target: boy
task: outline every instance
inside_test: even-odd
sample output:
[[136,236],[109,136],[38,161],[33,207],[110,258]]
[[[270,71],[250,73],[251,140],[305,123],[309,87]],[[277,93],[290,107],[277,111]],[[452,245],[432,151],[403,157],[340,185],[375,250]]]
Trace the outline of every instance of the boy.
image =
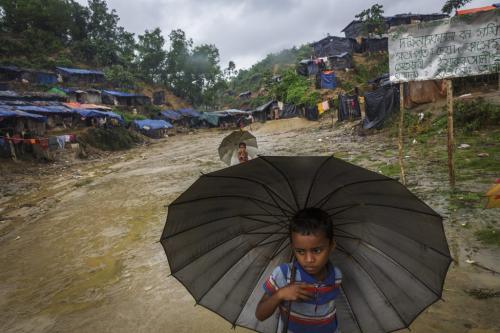
[[243,163],[248,161],[249,159],[248,153],[246,149],[246,143],[242,142],[240,143],[239,144],[238,157],[239,163]]
[[[291,302],[291,309],[288,319],[288,332],[339,333],[336,315],[335,299],[338,295],[342,276],[340,270],[329,262],[329,256],[336,246],[333,237],[333,228],[329,214],[317,208],[309,208],[301,211],[293,217],[290,223],[290,229],[291,245],[295,258],[293,263],[282,264],[275,269],[264,285],[265,294],[257,305],[256,314],[257,319],[262,321],[270,317],[279,306],[280,316],[277,333],[281,333],[287,317],[287,303]],[[295,278],[290,276],[295,270]]]

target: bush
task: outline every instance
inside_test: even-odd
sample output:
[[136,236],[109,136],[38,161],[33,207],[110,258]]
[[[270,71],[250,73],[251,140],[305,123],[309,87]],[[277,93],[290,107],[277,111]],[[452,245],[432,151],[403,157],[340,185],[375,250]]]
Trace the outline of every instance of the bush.
[[500,105],[491,104],[481,98],[475,100],[466,102],[462,101],[456,101],[454,104],[454,116],[455,126],[462,129],[466,132],[471,132],[495,125],[500,125]]
[[92,128],[90,129],[80,137],[80,141],[83,145],[87,144],[91,146],[102,150],[113,151],[129,149],[139,143],[143,142],[142,138],[138,134],[121,127],[106,129],[98,128]]

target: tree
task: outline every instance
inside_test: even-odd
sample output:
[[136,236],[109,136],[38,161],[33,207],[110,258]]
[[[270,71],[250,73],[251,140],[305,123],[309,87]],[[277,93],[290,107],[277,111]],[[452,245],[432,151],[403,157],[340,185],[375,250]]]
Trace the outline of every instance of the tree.
[[368,35],[375,34],[380,36],[386,32],[387,28],[385,21],[385,19],[382,14],[384,13],[383,6],[379,4],[374,4],[371,8],[364,10],[355,16],[359,20],[363,23],[362,27],[363,33]]
[[471,0],[447,0],[442,9],[442,12],[447,14],[451,14],[453,10],[456,10],[466,4],[471,2]]
[[165,40],[161,34],[161,30],[157,28],[152,31],[146,30],[144,34],[139,36],[139,41],[137,45],[137,63],[140,76],[141,75],[148,81],[154,83],[160,82],[164,71],[164,67],[167,53],[164,49]]

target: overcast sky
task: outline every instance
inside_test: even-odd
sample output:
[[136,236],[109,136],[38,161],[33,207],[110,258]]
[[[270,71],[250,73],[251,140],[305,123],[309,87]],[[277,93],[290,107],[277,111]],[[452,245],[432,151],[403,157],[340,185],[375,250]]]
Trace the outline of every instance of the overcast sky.
[[[193,39],[196,44],[206,43],[215,44],[219,50],[222,68],[227,67],[229,60],[233,60],[238,68],[248,68],[269,53],[321,39],[328,33],[332,35],[344,36],[341,30],[361,11],[376,3],[382,4],[385,11],[384,15],[394,15],[400,13],[415,13],[420,14],[439,13],[446,0],[140,0],[136,1],[120,0],[107,0],[108,8],[116,10],[120,18],[120,25],[130,32],[141,34],[147,29],[152,30],[157,27],[161,29],[166,40],[171,30],[179,28],[185,31],[188,37]],[[470,8],[493,4],[495,0],[474,0],[463,8]],[[87,0],[77,0],[82,4],[87,4]]]

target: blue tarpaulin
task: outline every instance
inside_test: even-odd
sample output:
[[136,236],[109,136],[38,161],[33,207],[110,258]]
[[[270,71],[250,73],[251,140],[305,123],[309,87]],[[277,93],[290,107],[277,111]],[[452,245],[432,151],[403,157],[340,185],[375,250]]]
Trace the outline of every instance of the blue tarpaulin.
[[133,122],[135,126],[142,130],[151,130],[166,129],[173,128],[173,125],[168,122],[164,120],[158,120],[147,119],[143,120],[134,120]]
[[324,89],[335,89],[336,87],[336,77],[333,71],[325,71],[321,73],[321,88]]
[[182,118],[182,115],[179,113],[173,110],[165,110],[160,112],[160,114],[166,118],[172,120],[178,120]]
[[104,117],[117,119],[118,121],[123,122],[123,118],[119,115],[113,112],[105,112],[96,110],[88,109],[73,109],[74,112],[78,113],[81,117],[92,118],[106,118]]
[[41,122],[45,122],[47,121],[47,117],[35,114],[33,114],[17,110],[14,110],[3,107],[0,107],[0,118],[26,118]]
[[80,75],[104,75],[103,71],[95,70],[79,69],[75,68],[57,67],[55,68],[59,70],[65,72],[69,74]]
[[143,97],[144,95],[133,94],[124,92],[109,90],[102,90],[102,93],[117,97]]
[[203,112],[200,117],[200,120],[204,120],[208,123],[214,126],[219,126],[220,117],[221,119],[227,115],[220,114],[213,112]]
[[201,114],[198,112],[192,109],[180,109],[176,111],[181,114],[183,116],[188,117],[199,118]]
[[37,73],[36,74],[36,81],[38,84],[42,84],[47,85],[54,84],[58,82],[56,74],[39,72]]

